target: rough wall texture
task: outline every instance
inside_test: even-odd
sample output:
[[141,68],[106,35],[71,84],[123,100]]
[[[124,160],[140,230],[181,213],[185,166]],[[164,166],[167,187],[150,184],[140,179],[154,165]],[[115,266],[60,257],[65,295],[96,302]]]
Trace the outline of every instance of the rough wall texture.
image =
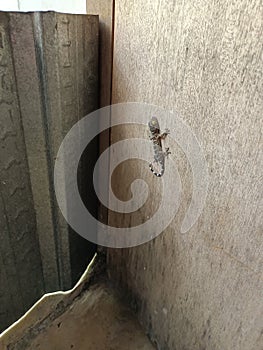
[[8,16],[1,13],[0,18],[0,138],[1,179],[0,186],[1,203],[0,208],[1,265],[0,274],[1,283],[0,300],[1,307],[0,316],[0,329],[7,325],[18,317],[43,292],[44,287],[39,247],[36,233],[36,222],[32,194],[29,177],[29,173],[22,125],[20,115],[20,109],[16,86],[10,41],[8,33]]
[[[180,235],[179,229],[191,196],[191,174],[177,147],[171,147],[172,157],[177,158],[184,189],[182,204],[178,214],[168,228],[155,240],[136,248],[120,250],[108,250],[109,275],[128,292],[141,320],[147,328],[150,336],[158,342],[160,350],[214,349],[258,350],[262,348],[262,315],[263,309],[262,286],[262,191],[260,179],[262,168],[262,135],[259,127],[262,116],[262,49],[261,45],[262,33],[261,5],[259,0],[223,1],[174,1],[170,0],[150,1],[117,1],[115,3],[115,25],[112,103],[138,101],[156,104],[179,113],[196,135],[205,153],[210,175],[210,183],[206,204],[200,219],[186,235]],[[140,163],[126,162],[126,172],[136,177]],[[152,204],[159,194],[158,186],[151,186]],[[119,189],[125,187],[123,176],[114,181]],[[133,132],[123,128],[122,137],[129,138]],[[112,131],[112,141],[116,140],[121,133]],[[122,199],[127,193],[119,193]],[[169,128],[169,118],[165,126]],[[165,176],[174,176],[169,172]]]
[[[98,16],[56,14],[51,12],[26,14],[10,13],[0,13],[0,184],[0,219],[1,246],[0,251],[0,296],[0,330],[15,320],[45,292],[69,288],[81,274],[90,258],[94,253],[95,247],[70,230],[58,209],[54,193],[53,180],[53,168],[58,148],[64,136],[75,122],[98,107]],[[87,174],[83,172],[80,178],[80,186],[84,194],[86,190],[84,178]],[[82,170],[88,169],[87,156],[81,164]],[[97,145],[91,150],[96,158]]]

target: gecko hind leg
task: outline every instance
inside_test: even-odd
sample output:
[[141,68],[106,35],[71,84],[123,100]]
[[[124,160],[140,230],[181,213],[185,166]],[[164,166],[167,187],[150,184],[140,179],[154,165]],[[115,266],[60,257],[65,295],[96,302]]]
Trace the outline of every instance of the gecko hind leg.
[[172,153],[169,151],[169,147],[167,148],[165,148],[164,156],[167,157],[169,157],[167,156]]

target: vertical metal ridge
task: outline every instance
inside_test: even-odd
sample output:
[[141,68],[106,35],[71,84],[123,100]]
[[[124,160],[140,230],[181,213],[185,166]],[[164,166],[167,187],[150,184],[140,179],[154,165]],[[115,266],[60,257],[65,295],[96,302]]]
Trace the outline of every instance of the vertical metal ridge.
[[51,123],[50,116],[50,108],[48,100],[47,70],[45,59],[43,44],[42,16],[40,12],[34,12],[32,15],[33,28],[34,34],[35,47],[37,66],[39,78],[39,85],[41,97],[41,104],[42,116],[43,128],[45,139],[46,150],[46,154],[48,166],[49,188],[52,215],[52,219],[54,230],[54,238],[56,254],[57,271],[58,275],[59,287],[61,290],[63,287],[62,274],[61,249],[61,244],[59,236],[59,231],[57,219],[57,215],[55,193],[54,185],[53,180],[53,173],[52,166],[53,168],[52,153],[53,148],[50,136]]
[[115,31],[115,0],[113,0],[112,5],[112,30],[111,47],[111,73],[110,80],[111,78],[110,88],[110,104],[112,104],[112,100],[113,84],[113,70],[114,62],[113,64],[114,56],[114,49]]
[[[15,53],[10,34],[12,30],[12,19],[9,15],[9,31],[10,29],[9,36],[9,37],[11,57],[13,68],[14,79],[16,88],[16,97],[18,105],[19,115],[20,118],[19,123],[20,121],[21,137],[24,145],[25,151],[25,161],[27,165],[29,173],[28,184],[31,191],[31,194],[33,198],[32,186],[30,174],[30,169],[28,155],[25,137],[25,131],[22,118],[22,111],[20,97],[18,86],[19,86],[16,67],[15,58]],[[45,281],[43,267],[43,262],[41,258],[42,283],[42,289],[46,290],[45,289]],[[39,253],[40,251],[40,245],[38,235],[36,229],[35,236],[37,241],[38,247]],[[37,219],[35,215],[35,224],[37,228]],[[18,5],[20,10],[20,1],[18,0]],[[15,255],[13,251],[14,257],[15,262],[16,260]],[[19,284],[21,284],[20,279],[19,280]],[[9,234],[10,236],[10,232],[9,230]],[[13,246],[12,249],[13,250]]]

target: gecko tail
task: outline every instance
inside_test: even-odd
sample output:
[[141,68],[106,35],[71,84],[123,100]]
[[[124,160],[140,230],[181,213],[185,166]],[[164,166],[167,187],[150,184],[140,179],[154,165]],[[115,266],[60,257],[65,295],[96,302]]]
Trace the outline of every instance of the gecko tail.
[[161,171],[159,172],[156,171],[153,167],[152,163],[149,164],[150,169],[155,176],[159,177],[163,176],[164,172],[164,168],[162,167]]

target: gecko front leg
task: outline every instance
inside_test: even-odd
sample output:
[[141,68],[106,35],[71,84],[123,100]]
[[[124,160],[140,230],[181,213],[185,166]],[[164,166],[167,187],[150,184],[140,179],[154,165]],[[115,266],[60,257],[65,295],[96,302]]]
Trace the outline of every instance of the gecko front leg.
[[158,137],[158,139],[164,140],[170,133],[170,131],[167,127],[164,131],[165,132],[160,133],[157,137]]

